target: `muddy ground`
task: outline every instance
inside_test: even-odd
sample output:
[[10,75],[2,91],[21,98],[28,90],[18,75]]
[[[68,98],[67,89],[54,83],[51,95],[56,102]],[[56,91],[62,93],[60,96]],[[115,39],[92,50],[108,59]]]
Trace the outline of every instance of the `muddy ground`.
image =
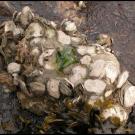
[[[135,1],[94,1],[88,2],[86,8],[80,11],[77,10],[76,2],[72,1],[17,1],[12,1],[10,2],[15,9],[19,11],[26,5],[31,7],[34,11],[36,13],[50,20],[55,21],[59,23],[65,18],[68,18],[75,21],[78,27],[78,29],[88,35],[88,39],[92,39],[94,40],[97,34],[102,33],[106,33],[110,35],[113,39],[114,40],[113,45],[112,47],[121,64],[130,72],[130,76],[129,79],[134,85],[135,83],[135,47]],[[16,125],[15,119],[16,115],[18,115],[23,112],[20,110],[19,103],[18,103],[14,94],[11,95],[2,93],[2,88],[1,87],[0,96],[1,96],[0,101],[0,123],[1,121],[0,129],[0,133],[7,133],[7,131],[5,131],[5,127],[4,122],[8,122],[8,125],[6,125],[6,130],[11,130],[12,133],[16,133],[20,131],[22,128],[22,124],[19,126]],[[0,19],[0,23],[4,20],[8,20],[11,16],[5,12],[5,15],[1,14]],[[130,124],[132,128],[135,128],[134,124]],[[131,117],[134,118],[134,115]],[[30,114],[28,114],[29,118]]]

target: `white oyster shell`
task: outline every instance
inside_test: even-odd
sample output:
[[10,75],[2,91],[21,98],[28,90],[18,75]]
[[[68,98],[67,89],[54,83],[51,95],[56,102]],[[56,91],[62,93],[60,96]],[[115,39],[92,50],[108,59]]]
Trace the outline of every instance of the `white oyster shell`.
[[106,83],[104,81],[97,79],[91,80],[93,79],[89,79],[84,82],[84,87],[86,90],[87,91],[91,93],[95,93],[97,95],[101,95],[104,91],[106,87]]
[[17,25],[13,32],[14,36],[19,36],[23,34],[24,33],[24,29],[22,27],[18,26]]
[[31,21],[34,16],[34,15],[31,10],[30,7],[26,6],[22,9],[22,12],[20,14],[20,21],[21,23],[24,27],[28,25]]
[[87,71],[86,67],[80,66],[82,65],[79,65],[75,66],[72,70],[72,74],[69,78],[69,81],[75,86],[83,81],[83,80],[86,76],[87,75]]
[[105,71],[106,77],[110,79],[111,83],[115,83],[114,82],[117,78],[120,72],[119,70],[113,63],[109,62],[110,63],[107,63],[105,67]]
[[44,64],[44,59],[49,56],[50,56],[54,53],[55,49],[49,49],[47,50],[40,55],[38,61],[41,66],[45,65]]
[[105,61],[101,59],[94,61],[93,65],[92,63],[91,65],[91,69],[90,76],[102,78],[105,74],[105,68],[104,70],[105,66]]
[[9,21],[5,22],[4,32],[6,33],[10,32],[14,33],[14,31],[16,27],[16,26],[13,21]]
[[105,97],[108,97],[112,94],[113,90],[109,90],[105,92]]
[[113,107],[103,110],[102,114],[105,119],[109,118],[110,117],[118,117],[122,123],[123,122],[126,121],[128,119],[128,115],[126,111],[123,109],[125,108],[123,108],[119,105],[115,104],[117,105],[113,105]]
[[127,80],[129,76],[129,72],[128,71],[124,71],[119,77],[118,79],[117,88],[121,88]]
[[7,69],[9,73],[13,74],[14,73],[19,73],[21,69],[21,65],[17,63],[13,62],[9,64],[8,65]]
[[70,32],[76,32],[77,30],[77,28],[74,22],[68,21],[67,20],[64,24],[65,28],[64,27],[65,31]]
[[58,32],[57,30],[58,36],[58,40],[61,44],[66,45],[67,45],[71,44],[71,40],[70,36],[65,34],[63,31],[59,30]]
[[123,100],[122,102],[124,102],[122,104],[126,107],[132,107],[135,103],[135,86],[134,86],[128,82],[122,87],[121,91],[122,93],[123,98],[122,96]]
[[44,46],[46,42],[45,38],[38,37],[36,38],[31,39],[30,44],[31,47],[37,47],[37,46],[41,48],[42,47]]
[[91,56],[87,55],[83,56],[80,60],[81,64],[88,66],[90,65],[91,60]]
[[50,79],[47,83],[47,88],[49,95],[57,99],[60,97],[59,86],[60,81],[55,79]]
[[83,46],[79,46],[77,50],[77,52],[81,55],[86,55],[87,54],[92,55],[96,53],[96,47],[94,46],[85,46],[81,45]]
[[27,39],[36,37],[40,37],[43,36],[44,32],[44,31],[40,24],[36,22],[32,22],[34,23],[31,23],[28,27],[25,32],[25,38]]
[[86,8],[86,5],[84,1],[79,1],[79,7],[82,8]]
[[73,45],[77,45],[80,44],[82,39],[78,37],[71,37],[71,42]]
[[[107,77],[106,78],[110,79],[110,82],[113,83],[114,83],[114,82],[117,78],[120,73],[120,65],[116,57],[112,54],[108,52],[107,53],[101,54],[96,55],[92,57],[93,61],[99,60],[103,60],[102,62],[100,62],[101,64],[101,66],[103,70],[102,71],[104,72],[102,72],[94,71],[94,74],[98,73],[97,75],[101,76],[99,75],[101,74],[103,78],[103,75]],[[103,61],[105,61],[105,65],[104,66],[104,62]],[[98,68],[97,70],[99,70]]]
[[38,56],[40,53],[39,49],[37,48],[39,47],[36,47],[32,49],[31,54],[34,56]]

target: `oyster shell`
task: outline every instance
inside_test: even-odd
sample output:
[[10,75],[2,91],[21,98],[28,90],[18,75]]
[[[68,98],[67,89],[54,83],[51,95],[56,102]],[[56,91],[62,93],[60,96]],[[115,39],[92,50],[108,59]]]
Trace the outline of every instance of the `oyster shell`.
[[47,83],[47,90],[50,96],[51,96],[57,99],[60,97],[59,86],[60,80],[52,79],[50,79]]
[[77,31],[77,28],[74,22],[70,21],[65,21],[63,24],[64,30],[69,33],[73,33],[72,34]]
[[81,64],[84,65],[89,66],[91,61],[91,57],[88,55],[83,56],[80,60]]
[[42,115],[46,110],[45,106],[43,102],[41,102],[41,99],[34,99],[28,98],[25,94],[21,92],[17,92],[17,97],[21,103],[22,108],[26,109],[37,114],[38,115]]
[[20,89],[23,93],[24,94],[29,97],[33,97],[33,93],[31,93],[29,92],[25,83],[25,82],[18,77],[17,81],[19,82],[17,82]]
[[38,47],[36,47],[32,49],[31,54],[31,55],[35,56],[39,56],[40,54],[40,49],[39,51]]
[[65,34],[64,32],[59,30],[58,32],[57,30],[58,36],[58,41],[63,45],[67,45],[71,44],[71,40],[70,36]]
[[82,8],[86,8],[86,5],[84,1],[79,1],[79,8],[81,9]]
[[57,24],[53,21],[50,21],[50,23],[53,28],[57,28]]
[[97,95],[99,95],[103,94],[104,91],[106,87],[106,83],[103,81],[98,79],[92,80],[93,79],[89,79],[85,81],[84,84],[84,88],[85,88],[87,92],[94,93]]
[[51,56],[54,52],[56,50],[52,49],[49,49],[47,50],[40,55],[38,61],[41,66],[45,65],[44,64],[44,59],[49,56]]
[[28,27],[25,32],[25,38],[27,39],[36,38],[34,37],[38,38],[36,37],[42,37],[44,34],[44,30],[40,24],[36,22],[32,22],[34,23],[31,23]]
[[59,89],[62,94],[66,96],[70,96],[74,93],[72,93],[73,89],[73,87],[71,83],[66,79],[62,79],[64,80],[61,80],[59,85]]
[[36,38],[31,39],[29,45],[32,47],[36,47],[43,48],[46,42],[45,38],[40,37],[36,37]]
[[77,52],[81,55],[87,55],[85,54],[91,55],[95,55],[96,53],[96,47],[94,46],[82,46],[84,45],[80,46],[77,48]]
[[129,72],[128,71],[124,71],[119,77],[118,79],[117,88],[121,88],[127,80],[129,75]]
[[135,95],[135,85],[134,87],[131,83],[127,82],[126,83],[122,88],[120,92],[120,100],[122,105],[126,107],[132,107],[135,103],[135,97],[134,99]]
[[112,63],[108,63],[105,68],[105,71],[106,77],[110,79],[111,83],[115,83],[114,82],[117,78],[120,72],[118,68]]
[[45,85],[39,82],[31,82],[29,85],[31,92],[35,94],[37,96],[43,96],[43,93],[44,95],[46,88],[45,90]]
[[101,78],[104,77],[105,73],[105,68],[104,70],[105,66],[105,61],[101,59],[94,61],[94,63],[92,63],[90,67],[91,67],[91,71],[89,75],[92,77],[93,75],[93,77],[97,77]]
[[9,73],[13,74],[14,73],[19,73],[21,69],[21,65],[17,63],[13,62],[9,64],[8,65],[7,69]]
[[77,65],[73,67],[72,71],[72,75],[69,76],[69,81],[75,86],[82,82],[83,80],[87,75],[87,68],[83,66],[79,65]]
[[16,16],[15,18],[14,16],[14,21],[16,22],[20,22],[21,24],[24,28],[29,25],[29,24],[32,20],[34,16],[34,15],[31,10],[30,7],[26,6],[22,9],[22,12],[19,12]]
[[7,33],[12,32],[12,34],[13,34],[16,27],[16,26],[13,21],[9,21],[5,22],[4,32]]
[[13,34],[14,32],[14,36],[18,38],[24,34],[24,30],[21,26],[17,25],[19,26],[15,26],[17,27],[15,28]]
[[110,38],[111,37],[106,34],[100,34],[99,36],[99,40],[96,42],[102,45],[110,46],[112,43],[112,39]]
[[110,117],[118,117],[120,120],[120,122],[126,122],[126,121],[128,118],[128,114],[120,105],[116,104],[117,105],[113,105],[113,107],[103,110],[102,114],[105,119],[109,118]]
[[106,96],[104,97],[108,97],[112,94],[113,90],[110,90],[106,91],[104,95]]
[[82,39],[79,37],[71,37],[71,44],[73,45],[77,45],[81,44]]
[[[117,78],[120,73],[120,65],[116,57],[112,54],[108,52],[107,52],[103,54],[99,54],[92,57],[93,61],[99,60],[103,60],[105,61],[105,65],[104,67],[104,62],[102,61],[101,67],[103,68],[102,72],[103,70],[102,76],[103,74],[107,77],[106,78],[110,79],[110,82],[113,83],[115,82]],[[101,74],[100,72],[99,76]],[[96,71],[95,72],[96,74]]]

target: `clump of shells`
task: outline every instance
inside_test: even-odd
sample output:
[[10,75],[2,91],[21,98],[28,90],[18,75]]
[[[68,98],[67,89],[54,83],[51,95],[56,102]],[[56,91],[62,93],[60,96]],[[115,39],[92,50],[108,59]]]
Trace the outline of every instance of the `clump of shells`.
[[[62,103],[70,110],[76,104],[80,102],[85,102],[91,107],[97,107],[101,109],[101,116],[104,120],[110,117],[117,117],[121,123],[126,122],[131,109],[135,102],[135,87],[128,80],[129,72],[122,70],[119,62],[115,55],[111,51],[110,47],[113,41],[107,34],[100,34],[96,43],[90,43],[86,40],[86,36],[77,31],[77,28],[74,22],[67,20],[63,22],[60,26],[54,22],[46,20],[46,19],[34,14],[29,7],[24,7],[20,13],[16,12],[13,16],[13,20],[4,22],[1,26],[1,33],[0,37],[1,39],[0,52],[5,61],[7,72],[12,76],[14,85],[16,88],[17,96],[23,108],[27,109],[38,114],[53,112],[60,112],[60,107]],[[111,103],[107,101],[112,101]]]

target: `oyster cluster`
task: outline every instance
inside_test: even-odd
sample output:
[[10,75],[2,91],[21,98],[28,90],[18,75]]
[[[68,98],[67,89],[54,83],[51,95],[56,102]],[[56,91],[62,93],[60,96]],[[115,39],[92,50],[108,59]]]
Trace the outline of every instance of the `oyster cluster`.
[[0,27],[0,39],[1,43],[0,47],[0,51],[5,63],[7,72],[12,76],[14,86],[15,86],[18,98],[23,108],[27,109],[35,113],[40,115],[44,113],[60,113],[65,107],[69,110],[71,110],[81,102],[84,107],[87,103],[91,111],[92,106],[100,109],[101,113],[100,114],[103,120],[112,117],[117,117],[121,123],[126,122],[131,109],[135,102],[135,87],[128,80],[129,72],[122,69],[118,60],[110,48],[113,41],[107,34],[100,34],[95,43],[89,43],[85,35],[81,34],[77,29],[75,23],[69,20],[65,20],[59,25],[52,21],[49,21],[39,16],[34,14],[30,8],[26,5],[21,12],[15,12],[12,20],[3,22]]

